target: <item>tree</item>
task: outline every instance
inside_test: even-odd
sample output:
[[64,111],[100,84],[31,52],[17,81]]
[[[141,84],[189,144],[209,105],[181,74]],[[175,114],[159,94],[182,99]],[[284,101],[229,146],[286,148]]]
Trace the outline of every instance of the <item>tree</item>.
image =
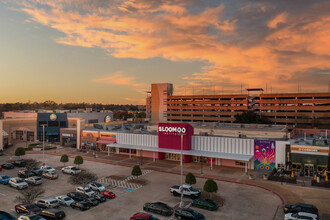
[[135,176],[139,176],[142,175],[142,172],[139,165],[135,165],[132,170],[131,175]]
[[21,156],[25,155],[25,149],[22,147],[20,147],[16,149],[15,152],[15,156],[19,156],[19,159],[21,159]]
[[67,181],[73,185],[77,185],[85,187],[88,183],[96,181],[98,178],[98,176],[96,174],[88,172],[82,172],[76,175],[70,176],[69,180]]
[[210,180],[210,179],[206,181],[203,188],[204,190],[205,191],[210,193],[210,198],[212,198],[212,193],[216,193],[218,189],[217,183],[213,180]]
[[76,156],[74,162],[74,164],[78,165],[78,169],[79,167],[79,165],[83,164],[83,158],[80,156]]
[[20,191],[19,190],[20,195],[16,197],[16,201],[19,203],[24,204],[33,204],[38,196],[42,195],[45,191],[40,187],[28,187],[27,189]]
[[190,185],[195,184],[196,184],[196,180],[195,176],[191,173],[188,173],[186,176],[185,183]]
[[25,169],[29,170],[30,171],[35,167],[39,167],[41,164],[41,162],[33,159],[26,159],[25,162],[26,162]]
[[64,153],[61,157],[60,162],[63,162],[64,164],[65,167],[65,163],[69,161],[69,159],[67,155],[65,154]]

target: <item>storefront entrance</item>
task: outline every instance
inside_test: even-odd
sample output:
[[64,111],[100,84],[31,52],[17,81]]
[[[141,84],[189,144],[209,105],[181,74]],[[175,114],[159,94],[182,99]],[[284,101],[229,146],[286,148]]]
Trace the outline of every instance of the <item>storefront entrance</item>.
[[314,165],[312,164],[305,164],[304,167],[304,176],[311,177],[313,176],[314,172]]

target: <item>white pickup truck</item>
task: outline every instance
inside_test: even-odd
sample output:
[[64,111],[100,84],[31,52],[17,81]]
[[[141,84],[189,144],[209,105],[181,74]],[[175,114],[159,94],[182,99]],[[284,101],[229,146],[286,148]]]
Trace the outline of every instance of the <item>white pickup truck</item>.
[[182,190],[180,186],[176,185],[175,185],[170,188],[170,192],[173,193],[174,196],[177,196],[181,195],[181,191],[183,191],[183,195],[186,196],[190,196],[192,198],[196,198],[200,197],[201,193],[202,192],[198,189],[194,189],[192,186],[188,185],[182,185]]

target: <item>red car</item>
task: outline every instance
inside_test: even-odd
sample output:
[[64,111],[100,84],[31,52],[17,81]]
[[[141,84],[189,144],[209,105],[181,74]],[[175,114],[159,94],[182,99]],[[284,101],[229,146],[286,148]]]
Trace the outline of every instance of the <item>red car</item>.
[[130,218],[130,220],[134,220],[136,219],[143,220],[141,219],[146,220],[159,220],[159,219],[155,217],[150,214],[139,212],[135,214]]
[[2,167],[0,165],[0,171],[2,171]]
[[99,193],[103,195],[107,198],[112,199],[116,197],[116,196],[113,192],[109,191],[103,191]]

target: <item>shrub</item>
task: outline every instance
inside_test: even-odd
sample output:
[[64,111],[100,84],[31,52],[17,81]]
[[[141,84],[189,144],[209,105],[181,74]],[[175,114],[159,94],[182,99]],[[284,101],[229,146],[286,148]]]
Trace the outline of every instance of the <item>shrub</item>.
[[188,173],[186,176],[185,183],[190,185],[195,184],[196,184],[196,180],[195,176],[191,173]]
[[135,176],[139,176],[142,175],[142,172],[139,165],[135,165],[132,170],[131,175]]
[[20,147],[16,149],[15,152],[15,156],[19,156],[19,158],[24,155],[25,155],[25,149],[21,147]]
[[87,186],[88,183],[96,181],[98,178],[98,176],[96,174],[88,172],[82,172],[76,175],[71,176],[68,181],[70,183],[73,185],[83,186],[83,187]]
[[210,179],[206,181],[203,188],[204,190],[205,191],[210,193],[210,198],[212,198],[212,193],[213,193],[217,192],[218,188],[217,184],[214,180],[210,180]]
[[76,156],[74,161],[74,165],[75,163],[78,167],[79,169],[79,165],[83,164],[83,158],[80,156]]
[[65,167],[65,163],[69,161],[69,159],[67,155],[65,154],[64,153],[61,157],[60,162],[63,162],[64,164]]

